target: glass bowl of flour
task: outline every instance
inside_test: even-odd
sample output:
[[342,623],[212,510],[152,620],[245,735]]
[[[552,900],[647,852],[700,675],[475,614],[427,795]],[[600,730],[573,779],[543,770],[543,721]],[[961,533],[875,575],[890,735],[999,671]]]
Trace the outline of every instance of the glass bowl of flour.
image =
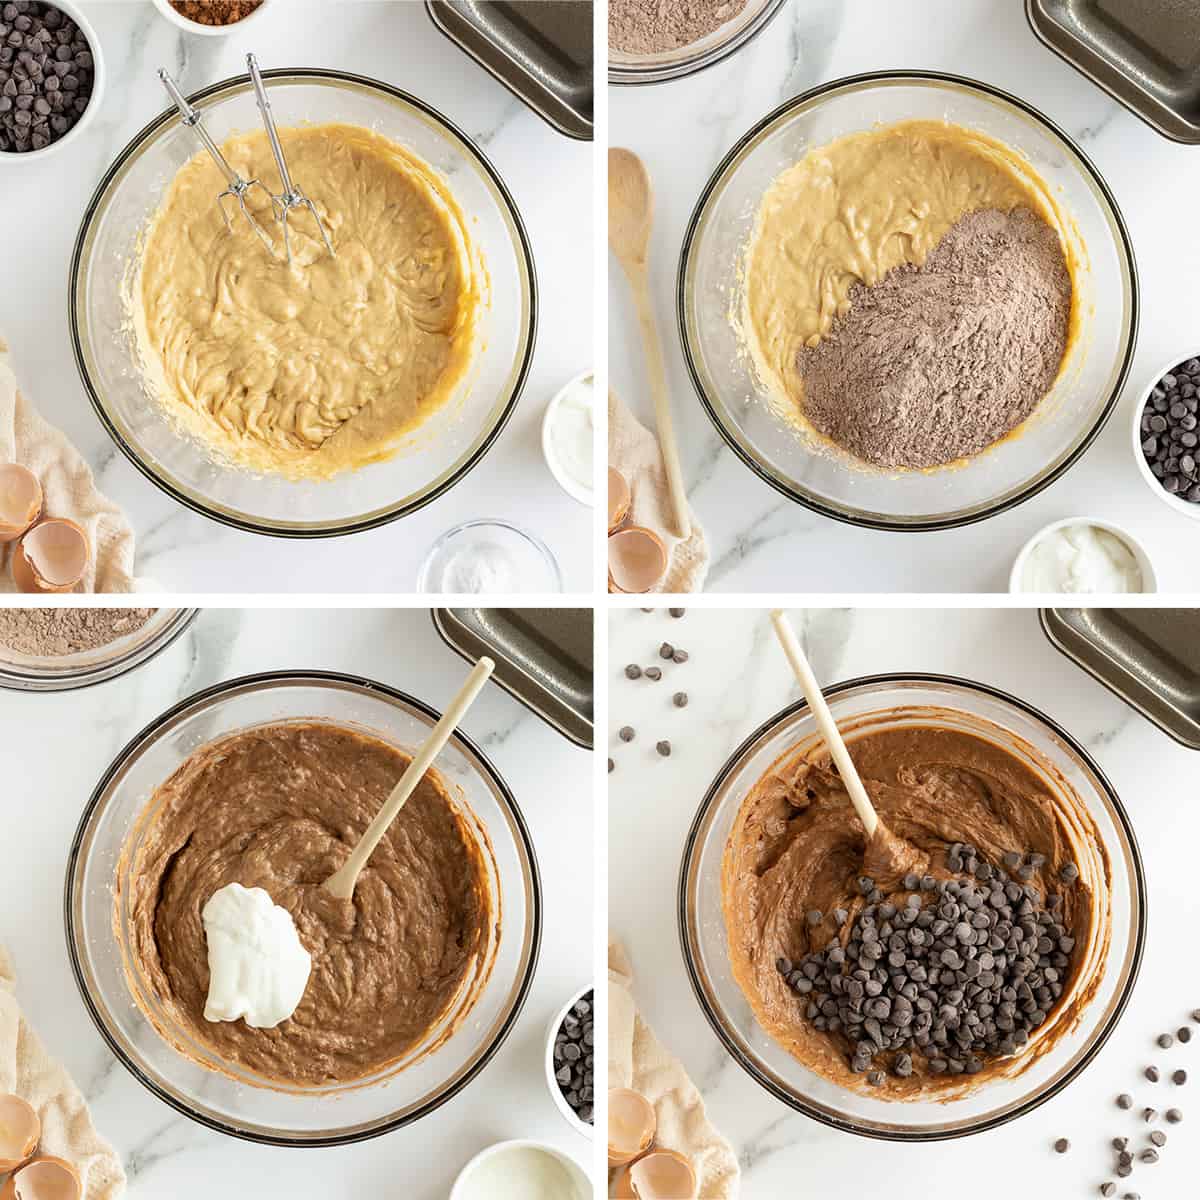
[[24,691],[62,691],[86,687],[118,677],[156,657],[186,631],[200,610],[196,609],[168,609],[47,607],[47,608],[0,608],[0,688]]
[[[731,449],[760,478],[788,498],[827,516],[868,528],[913,531],[955,528],[1005,511],[1045,488],[1080,459],[1111,415],[1128,374],[1136,339],[1140,295],[1130,236],[1112,193],[1084,152],[1050,120],[1016,97],[971,80],[926,72],[892,72],[853,76],[831,82],[786,102],[737,140],[700,195],[685,237],[678,276],[678,316],[687,366],[703,408]],[[813,152],[857,136],[875,134],[909,121],[968,137],[1052,208],[1070,276],[1071,330],[1056,378],[1021,423],[978,452],[921,469],[873,465],[807,425],[794,396],[782,394],[770,374],[764,374],[753,337],[747,334],[747,268],[765,198],[780,178]],[[898,273],[893,271],[865,291],[870,298]],[[893,419],[897,411],[882,411],[881,425]]]

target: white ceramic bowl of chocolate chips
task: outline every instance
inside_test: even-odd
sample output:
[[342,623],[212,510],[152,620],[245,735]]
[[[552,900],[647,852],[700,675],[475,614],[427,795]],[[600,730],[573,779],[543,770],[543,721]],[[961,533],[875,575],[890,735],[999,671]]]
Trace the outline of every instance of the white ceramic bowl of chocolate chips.
[[590,1139],[594,1133],[594,1082],[593,1067],[588,1065],[594,1054],[594,1039],[592,1033],[594,990],[589,987],[574,994],[555,1016],[549,1027],[544,1059],[547,1086],[556,1107],[570,1126],[577,1132]]
[[50,3],[39,0],[0,0],[0,164],[41,161],[78,137],[93,118],[100,105],[106,73],[99,38],[78,3],[65,0]]
[[1200,520],[1200,353],[1199,349],[1195,354],[1175,355],[1155,372],[1139,398],[1132,415],[1131,429],[1133,454],[1140,474],[1156,497],[1174,511],[1192,520]]

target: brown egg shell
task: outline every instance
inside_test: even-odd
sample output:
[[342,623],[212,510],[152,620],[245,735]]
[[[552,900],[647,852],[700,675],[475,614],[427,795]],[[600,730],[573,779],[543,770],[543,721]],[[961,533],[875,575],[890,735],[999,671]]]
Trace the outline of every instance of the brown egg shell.
[[627,518],[631,502],[631,490],[624,476],[611,465],[608,469],[608,531],[612,535]]
[[665,576],[669,561],[668,551],[661,538],[651,528],[629,525],[609,536],[608,543],[609,578],[617,591],[627,594],[640,594],[650,591]]
[[[608,1092],[609,1136],[607,1151],[609,1167],[623,1166],[648,1151],[653,1144],[657,1129],[657,1115],[653,1106],[645,1097],[635,1090],[627,1088],[613,1088]],[[614,1146],[612,1135],[613,1116],[622,1109],[633,1122],[639,1122],[640,1135],[638,1146],[631,1150]]]
[[[672,1150],[658,1149],[635,1160],[623,1168],[617,1178],[615,1192],[616,1200],[696,1200],[698,1185],[694,1169],[686,1157]],[[673,1188],[669,1194],[658,1191],[652,1191],[644,1194],[637,1189],[634,1182],[634,1171],[651,1160],[670,1160],[682,1167],[684,1176],[688,1180],[685,1193]]]
[[0,1100],[0,1129],[10,1133],[9,1138],[0,1141],[0,1175],[14,1171],[34,1155],[41,1136],[41,1121],[36,1111],[24,1098],[14,1095],[1,1095]]
[[22,1186],[20,1200],[82,1200],[83,1188],[79,1173],[73,1165],[65,1160],[52,1156],[40,1156],[27,1163],[9,1179],[0,1195],[0,1200],[17,1200],[18,1194],[16,1189],[19,1181]]
[[[17,542],[12,553],[11,570],[14,582],[19,591],[28,594],[59,594],[71,592],[78,586],[90,563],[91,551],[87,536],[83,529],[73,521],[65,518],[51,518],[38,523]],[[73,530],[80,540],[80,545],[77,562],[73,563],[71,571],[72,577],[69,582],[53,583],[43,577],[27,548],[30,538],[40,538],[41,532],[49,526],[61,526]]]
[[28,468],[16,463],[0,464],[0,493],[7,489],[13,495],[15,509],[21,510],[10,513],[0,512],[0,544],[6,544],[18,539],[34,525],[41,514],[43,505],[43,493],[39,480]]

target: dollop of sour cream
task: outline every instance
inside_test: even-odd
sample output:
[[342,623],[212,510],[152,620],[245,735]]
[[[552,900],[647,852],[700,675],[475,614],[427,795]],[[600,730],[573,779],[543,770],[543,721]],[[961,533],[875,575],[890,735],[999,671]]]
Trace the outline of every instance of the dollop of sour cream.
[[1087,523],[1079,523],[1054,530],[1046,534],[1035,544],[1026,561],[1021,578],[1022,590],[1026,592],[1080,594],[1141,593],[1144,582],[1137,558],[1124,540],[1109,531]]
[[592,377],[575,380],[560,396],[549,416],[549,434],[547,451],[564,475],[590,496],[593,491],[594,423],[594,389]]
[[213,894],[201,912],[207,939],[210,980],[204,1015],[209,1022],[244,1020],[252,1028],[272,1028],[293,1015],[303,996],[311,973],[311,957],[302,945],[290,912],[274,903],[266,890],[230,883]]

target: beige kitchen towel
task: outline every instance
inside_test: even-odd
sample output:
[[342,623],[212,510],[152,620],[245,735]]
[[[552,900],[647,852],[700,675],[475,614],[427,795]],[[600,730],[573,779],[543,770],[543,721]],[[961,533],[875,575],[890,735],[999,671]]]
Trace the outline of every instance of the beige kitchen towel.
[[[70,518],[86,531],[92,547],[92,560],[79,590],[91,593],[128,593],[140,587],[133,575],[135,535],[122,510],[97,490],[90,467],[62,432],[45,421],[18,387],[7,344],[0,337],[0,462],[18,462],[39,477],[44,494],[46,516]],[[0,574],[0,593],[16,591],[6,564],[12,547],[8,547]]]
[[609,1087],[630,1087],[647,1098],[655,1107],[657,1118],[657,1144],[685,1155],[691,1162],[699,1180],[699,1200],[731,1200],[738,1195],[740,1174],[736,1155],[728,1142],[715,1129],[706,1116],[703,1099],[678,1060],[666,1049],[638,1014],[632,996],[633,973],[623,946],[617,940],[609,939]]
[[43,1127],[40,1152],[65,1159],[75,1166],[84,1185],[84,1200],[114,1200],[124,1194],[126,1183],[124,1170],[112,1147],[95,1130],[84,1098],[61,1064],[52,1059],[21,1013],[15,994],[15,973],[8,952],[0,944],[0,1094],[16,1094],[31,1104],[38,1113]]
[[657,437],[640,423],[623,401],[609,392],[609,464],[623,475],[631,489],[630,522],[652,530],[661,538],[669,553],[668,569],[662,581],[650,591],[662,593],[695,593],[703,590],[709,563],[709,552],[703,530],[692,511],[690,537],[682,541],[673,534],[675,526],[663,460]]

